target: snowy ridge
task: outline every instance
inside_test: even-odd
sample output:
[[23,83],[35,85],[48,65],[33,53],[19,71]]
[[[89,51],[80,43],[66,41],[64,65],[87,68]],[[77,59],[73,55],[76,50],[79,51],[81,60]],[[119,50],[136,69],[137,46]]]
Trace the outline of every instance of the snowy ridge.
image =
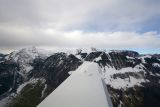
[[37,49],[36,47],[28,47],[30,48],[25,48],[18,51],[15,51],[10,54],[9,55],[5,57],[5,60],[11,61],[16,63],[18,64],[20,68],[20,72],[19,72],[24,78],[26,74],[33,69],[33,66],[31,64],[33,63],[34,59],[39,58],[45,59],[51,55],[52,54],[53,54],[52,52],[41,49]]

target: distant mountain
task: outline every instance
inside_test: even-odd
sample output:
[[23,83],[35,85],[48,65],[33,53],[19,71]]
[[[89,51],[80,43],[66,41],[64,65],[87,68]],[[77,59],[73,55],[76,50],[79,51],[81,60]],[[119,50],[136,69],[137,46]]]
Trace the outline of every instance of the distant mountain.
[[133,51],[122,50],[118,50],[102,51],[94,48],[90,49],[79,49],[70,51],[56,52],[54,53],[43,50],[43,51],[34,47],[29,48],[25,48],[18,51],[13,52],[3,58],[3,61],[0,62],[0,106],[19,107],[35,107],[67,78],[73,72],[83,63],[87,61],[99,63],[98,64],[101,72],[100,73],[106,84],[109,90],[114,107],[151,107],[153,106],[158,107],[160,104],[160,58],[160,54],[148,55],[141,55],[137,52]]
[[42,59],[46,59],[51,53],[48,52],[48,54],[45,50],[39,49],[38,49],[35,47],[28,47],[30,48],[25,48],[18,51],[15,51],[5,57],[5,60],[8,62],[10,62],[18,64],[20,70],[19,72],[22,76],[26,77],[23,75],[27,75],[33,68],[32,63],[33,65],[34,60],[38,58]]

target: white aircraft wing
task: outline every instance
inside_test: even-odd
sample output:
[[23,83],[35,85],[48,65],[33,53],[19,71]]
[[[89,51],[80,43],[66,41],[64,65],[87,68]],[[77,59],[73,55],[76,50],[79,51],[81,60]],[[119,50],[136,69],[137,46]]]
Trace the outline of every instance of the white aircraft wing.
[[75,71],[56,89],[43,101],[37,106],[40,107],[113,107],[112,104],[111,100],[109,96],[107,88],[100,76],[99,71],[99,66],[96,64],[98,63],[90,62],[85,62]]

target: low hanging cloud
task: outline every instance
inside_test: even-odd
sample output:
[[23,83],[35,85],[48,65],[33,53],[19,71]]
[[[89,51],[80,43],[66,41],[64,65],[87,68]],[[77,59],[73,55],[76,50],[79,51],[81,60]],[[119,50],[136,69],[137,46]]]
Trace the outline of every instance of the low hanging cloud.
[[[135,47],[144,48],[159,48],[160,46],[160,35],[156,32],[137,33],[135,32],[84,32],[79,30],[71,31],[60,31],[52,29],[31,29],[27,27],[24,28],[6,27],[6,29],[0,29],[0,34],[5,36],[1,36],[0,43],[0,47],[5,47],[5,48],[9,47],[13,48],[14,47],[36,46],[43,47],[43,46],[50,47],[58,47],[63,48],[61,47],[76,48],[82,48],[80,47],[87,48],[91,47],[104,48],[137,48]],[[8,29],[10,29],[8,33]]]
[[[132,32],[95,32],[97,33],[89,32],[78,31],[68,32],[60,32],[49,29],[45,31],[44,31],[46,36],[47,35],[50,36],[50,39],[53,40],[53,45],[55,45],[59,44],[59,46],[76,47],[90,47],[107,48],[124,48],[122,47],[130,48],[134,48],[138,47],[145,48],[147,47],[152,48],[156,48],[160,47],[160,42],[159,44],[160,37],[159,37],[160,35],[155,32],[140,33]],[[56,42],[57,40],[58,42],[58,43]]]

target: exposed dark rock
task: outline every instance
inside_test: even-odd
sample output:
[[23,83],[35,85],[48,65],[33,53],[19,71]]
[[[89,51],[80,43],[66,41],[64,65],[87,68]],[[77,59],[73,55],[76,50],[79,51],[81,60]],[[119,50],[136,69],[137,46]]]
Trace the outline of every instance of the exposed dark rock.
[[0,64],[0,98],[1,98],[9,94],[10,93],[15,91],[19,84],[23,82],[23,80],[21,76],[19,75],[17,71],[18,71],[18,66],[14,63],[9,63],[3,62],[1,63]]
[[96,58],[100,56],[102,53],[103,52],[92,52],[84,59],[87,61],[92,61]]
[[[49,57],[43,62],[43,60],[39,60],[35,67],[35,68],[32,73],[35,77],[45,77],[47,81],[48,84],[50,85],[57,86],[61,83],[69,76],[68,72],[71,71],[72,71],[79,67],[78,66],[82,64],[82,61],[77,58],[73,55],[68,55],[64,53],[57,53]],[[38,71],[40,72],[37,72]]]
[[87,54],[88,53],[80,53],[80,54],[83,59],[86,58]]
[[3,61],[5,56],[7,55],[5,55],[0,53],[0,61]]

